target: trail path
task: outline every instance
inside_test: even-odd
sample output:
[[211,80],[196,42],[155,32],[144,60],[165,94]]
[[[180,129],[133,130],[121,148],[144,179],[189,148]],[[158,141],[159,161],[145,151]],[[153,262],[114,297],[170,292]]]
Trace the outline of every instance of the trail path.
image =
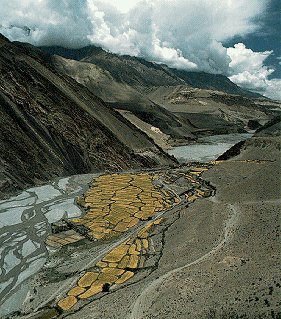
[[129,319],[141,319],[144,314],[143,307],[148,299],[147,296],[157,289],[165,280],[174,274],[190,267],[198,264],[206,260],[219,251],[226,244],[230,241],[232,237],[236,227],[238,224],[240,211],[238,206],[230,204],[228,206],[231,214],[228,220],[226,221],[222,238],[219,243],[208,252],[199,258],[185,265],[170,271],[151,282],[148,285],[141,293],[134,303],[131,313],[126,317]]

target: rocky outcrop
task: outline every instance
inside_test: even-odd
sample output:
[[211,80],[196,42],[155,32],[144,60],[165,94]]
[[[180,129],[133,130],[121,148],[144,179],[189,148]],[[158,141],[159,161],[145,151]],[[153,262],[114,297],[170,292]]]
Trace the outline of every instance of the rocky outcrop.
[[273,119],[268,122],[263,126],[257,129],[257,130],[254,136],[258,137],[259,136],[280,136],[281,132],[281,117],[280,115],[273,118]]
[[218,161],[227,160],[240,154],[241,150],[244,145],[246,141],[241,141],[237,143],[228,150],[221,155],[217,158]]
[[252,130],[256,130],[262,126],[259,122],[260,121],[256,120],[252,119],[254,120],[249,120],[248,123],[248,128]]

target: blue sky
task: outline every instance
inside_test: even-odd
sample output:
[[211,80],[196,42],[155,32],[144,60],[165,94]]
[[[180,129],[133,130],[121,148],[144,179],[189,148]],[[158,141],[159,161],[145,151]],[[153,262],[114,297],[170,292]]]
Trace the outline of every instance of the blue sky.
[[160,63],[164,63],[172,67],[189,70],[223,74],[227,76],[234,82],[243,87],[276,99],[281,99],[281,79],[280,24],[281,0],[275,0],[102,0],[0,0],[0,31],[11,40],[23,41],[38,45],[58,45],[75,48],[93,44],[115,53],[142,57]]
[[267,2],[266,9],[262,14],[256,18],[256,23],[261,27],[257,31],[249,34],[244,37],[238,36],[232,37],[234,38],[223,44],[226,46],[232,46],[236,43],[242,42],[248,47],[255,51],[260,52],[268,50],[272,50],[274,52],[266,59],[265,64],[269,66],[274,68],[275,70],[269,77],[269,79],[274,78],[281,78],[281,0],[272,0]]

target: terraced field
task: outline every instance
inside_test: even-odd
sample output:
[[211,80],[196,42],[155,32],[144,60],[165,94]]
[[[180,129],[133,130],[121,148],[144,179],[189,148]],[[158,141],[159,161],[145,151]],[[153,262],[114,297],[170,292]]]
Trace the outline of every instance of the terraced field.
[[77,281],[77,285],[67,292],[67,296],[58,302],[58,306],[63,310],[68,310],[74,306],[78,301],[78,299],[88,299],[104,291],[108,291],[110,286],[123,284],[133,277],[136,270],[144,267],[147,253],[150,248],[150,243],[148,239],[149,233],[152,228],[161,223],[162,219],[161,218],[148,224],[140,231],[135,239],[130,239],[118,246],[107,254],[95,265],[96,271],[87,272]]
[[143,221],[149,220],[159,212],[165,210],[175,203],[179,203],[179,199],[173,194],[162,187],[154,184],[154,180],[158,179],[156,174],[112,174],[110,175],[103,175],[97,178],[93,183],[92,187],[82,197],[77,200],[81,207],[84,209],[85,213],[83,217],[67,221],[71,230],[52,235],[48,237],[46,244],[51,247],[56,248],[79,241],[86,238],[90,240],[109,240],[119,236],[138,225]]
[[[44,279],[41,285],[42,279],[35,280],[35,289],[36,293],[29,303],[30,311],[39,311],[43,316],[56,317],[75,313],[83,308],[88,304],[102,298],[109,293],[144,279],[156,270],[161,257],[165,239],[165,231],[177,220],[182,209],[201,197],[208,197],[214,191],[210,185],[201,178],[202,173],[208,170],[212,165],[192,165],[174,170],[166,170],[148,173],[124,173],[103,175],[96,177],[84,195],[77,198],[77,202],[84,211],[82,217],[65,220],[65,225],[62,229],[58,229],[46,239],[46,244],[53,252],[49,261],[41,275]],[[42,301],[39,296],[46,296]]]
[[144,221],[153,217],[156,213],[169,207],[173,202],[173,195],[166,191],[160,190],[153,182],[157,177],[156,175],[142,174],[126,174],[120,175],[114,174],[112,175],[104,175],[98,178],[94,183],[91,189],[86,193],[82,205],[86,208],[87,214],[80,219],[72,220],[76,225],[83,226],[89,230],[87,234],[90,238],[99,239],[106,239],[118,236],[139,224],[140,221]]
[[[102,175],[94,181],[92,186],[85,194],[83,198],[77,199],[86,212],[84,216],[70,221],[71,227],[79,232],[84,234],[84,238],[92,240],[109,240],[119,236],[136,227],[142,222],[152,219],[157,213],[169,208],[173,205],[179,203],[180,199],[171,192],[166,190],[161,186],[154,185],[154,181],[160,176],[153,174],[140,173],[142,174],[120,174]],[[132,236],[127,240],[106,254],[95,266],[95,271],[87,271],[80,277],[75,286],[67,292],[67,296],[61,299],[58,303],[59,308],[65,311],[73,307],[78,301],[90,298],[106,290],[113,285],[120,285],[124,283],[134,276],[135,271],[144,267],[146,257],[150,248],[149,233],[153,228],[161,223],[162,218],[159,218],[143,226],[136,236]],[[51,235],[46,242],[51,246],[55,247],[58,243],[62,244],[61,239],[56,239],[56,235]],[[63,239],[65,245],[70,244],[72,239],[77,238],[82,235],[76,235],[76,238],[71,232],[71,236]],[[64,232],[67,233],[74,230]]]

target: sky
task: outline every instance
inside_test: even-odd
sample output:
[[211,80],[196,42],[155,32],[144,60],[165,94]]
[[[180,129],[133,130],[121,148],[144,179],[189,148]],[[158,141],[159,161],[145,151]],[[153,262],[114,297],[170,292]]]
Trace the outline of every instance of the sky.
[[102,0],[0,0],[0,32],[11,40],[27,42],[37,46],[48,45],[59,45],[70,48],[77,48],[92,44],[100,46],[109,51],[120,54],[127,54],[140,57],[159,63],[164,63],[171,67],[194,71],[201,71],[228,76],[232,81],[242,87],[262,94],[268,97],[281,100],[281,39],[280,35],[281,17],[281,0],[275,0]]

